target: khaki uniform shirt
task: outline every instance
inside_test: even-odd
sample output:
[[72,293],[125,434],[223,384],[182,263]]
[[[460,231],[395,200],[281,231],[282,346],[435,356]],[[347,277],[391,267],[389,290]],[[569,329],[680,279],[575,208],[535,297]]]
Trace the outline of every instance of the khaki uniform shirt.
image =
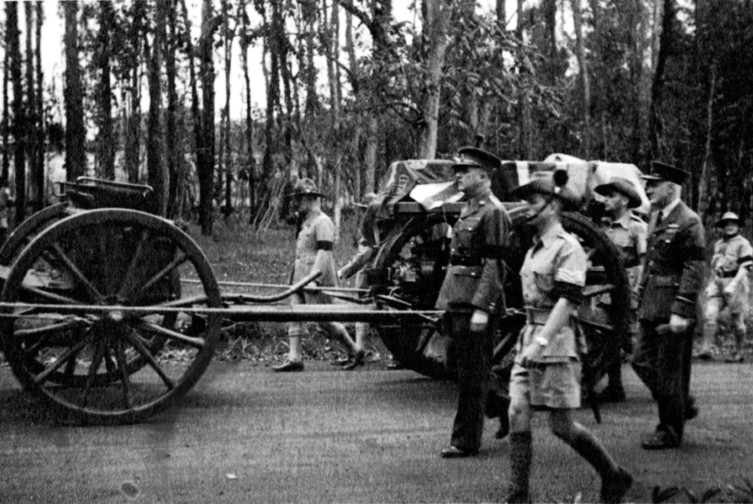
[[437,309],[480,309],[490,313],[504,308],[503,303],[502,261],[508,243],[511,221],[505,208],[489,189],[466,202],[458,219],[453,228],[450,263],[436,303]]
[[[292,283],[296,282],[310,273],[315,266],[323,273],[316,281],[320,286],[337,286],[338,282],[332,248],[334,241],[334,226],[330,218],[320,210],[314,210],[308,214],[302,224],[297,239],[293,278]],[[328,246],[329,250],[318,248],[322,245]]]
[[[631,292],[636,290],[640,281],[639,274],[639,264],[647,250],[647,223],[631,212],[627,212],[622,218],[615,220],[606,219],[602,221],[602,228],[606,235],[619,251],[625,267]],[[610,304],[611,300],[609,294],[605,294],[602,300],[603,303]],[[638,306],[633,306],[634,310]]]
[[[523,349],[532,344],[535,337],[543,327],[548,314],[560,298],[565,290],[580,291],[585,287],[587,267],[587,255],[575,237],[564,230],[561,224],[557,223],[542,236],[535,239],[534,246],[529,249],[520,272],[524,303],[529,313],[529,321],[523,330],[519,340],[516,361],[523,354]],[[541,361],[548,363],[573,361],[578,359],[578,347],[583,341],[576,341],[576,335],[572,325],[565,327],[551,340],[542,353]]]
[[[714,245],[714,253],[711,260],[712,275],[706,288],[706,297],[723,297],[725,288],[731,284],[740,267],[750,269],[753,264],[753,248],[747,239],[738,234],[733,237],[718,239]],[[749,282],[747,273],[735,287],[731,299],[728,299],[731,310],[736,313],[747,313],[748,307]]]

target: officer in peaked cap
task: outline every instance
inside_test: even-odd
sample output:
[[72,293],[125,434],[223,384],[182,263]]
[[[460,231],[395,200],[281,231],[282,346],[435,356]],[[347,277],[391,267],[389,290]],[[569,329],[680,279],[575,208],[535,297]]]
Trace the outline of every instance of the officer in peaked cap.
[[698,356],[703,360],[712,360],[711,348],[716,336],[720,311],[726,306],[730,314],[730,321],[734,331],[736,346],[735,352],[725,360],[728,362],[739,363],[744,361],[743,348],[746,332],[745,318],[749,309],[749,289],[748,274],[753,265],[753,249],[749,241],[740,234],[739,216],[733,212],[727,211],[715,225],[722,230],[722,237],[715,242],[711,265],[712,272],[705,290],[706,298],[703,337],[703,344]]
[[494,330],[494,323],[499,313],[505,311],[502,278],[505,268],[502,262],[508,244],[511,221],[503,205],[492,192],[490,174],[502,164],[496,156],[475,147],[464,147],[459,149],[454,167],[457,188],[465,194],[465,203],[454,226],[450,248],[450,262],[436,303],[437,309],[446,310],[445,320],[455,353],[458,376],[458,404],[449,446],[440,453],[443,458],[458,458],[476,455],[480,449],[485,415],[500,418],[501,425],[496,437],[504,437],[508,434],[507,417],[507,398],[489,393]]
[[689,392],[692,348],[697,302],[705,274],[705,233],[700,217],[681,200],[682,184],[690,176],[687,171],[659,161],[652,161],[653,174],[645,177],[647,184],[646,190],[652,209],[648,226],[647,252],[639,290],[641,294],[638,309],[638,316],[642,330],[633,356],[633,369],[651,391],[659,409],[659,423],[654,432],[647,435],[640,443],[644,449],[655,450],[676,448],[682,443],[685,422],[697,416],[698,410]]
[[453,168],[457,170],[474,167],[482,169],[491,174],[501,166],[501,160],[492,154],[476,147],[468,146],[458,148],[458,151]]

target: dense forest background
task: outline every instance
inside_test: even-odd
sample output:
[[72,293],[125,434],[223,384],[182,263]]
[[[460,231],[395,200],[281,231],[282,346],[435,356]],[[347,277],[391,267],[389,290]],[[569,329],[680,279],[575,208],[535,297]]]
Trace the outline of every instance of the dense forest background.
[[[338,209],[373,189],[391,160],[449,156],[461,145],[477,144],[505,159],[537,160],[557,151],[582,158],[634,163],[645,170],[649,160],[659,158],[692,171],[686,199],[708,217],[730,208],[747,216],[751,203],[753,132],[753,6],[752,0],[498,0],[483,8],[468,0],[408,0],[410,21],[396,19],[392,0],[204,0],[187,6],[187,0],[66,1],[52,8],[40,1],[3,3],[2,182],[13,181],[16,223],[46,204],[50,193],[47,160],[51,151],[63,154],[68,181],[85,174],[153,185],[161,213],[172,218],[197,218],[204,234],[210,234],[215,220],[234,218],[260,228],[280,219],[279,204],[293,174],[316,179]],[[63,104],[47,83],[41,48],[46,44],[61,45],[66,58],[61,77]],[[64,28],[63,40],[49,40],[42,29],[44,16],[55,16]],[[241,96],[242,111],[217,101],[219,85],[224,97]],[[252,96],[264,96],[265,104],[254,108]],[[261,62],[248,57],[260,48]],[[243,79],[229,78],[240,67]]]

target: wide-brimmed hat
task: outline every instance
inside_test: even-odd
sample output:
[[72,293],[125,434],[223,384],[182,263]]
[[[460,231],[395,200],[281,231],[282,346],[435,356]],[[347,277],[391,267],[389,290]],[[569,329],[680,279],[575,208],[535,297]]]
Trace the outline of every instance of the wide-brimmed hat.
[[720,219],[716,222],[715,227],[725,227],[726,223],[732,221],[739,225],[740,223],[740,219],[738,215],[733,212],[729,211],[724,213]]
[[541,194],[545,196],[555,197],[563,201],[563,210],[572,211],[578,209],[581,205],[581,198],[570,189],[566,185],[569,178],[567,171],[563,169],[557,169],[553,171],[542,171],[533,173],[531,181],[513,190],[511,194],[514,198],[524,199],[534,193]]
[[292,193],[289,193],[289,196],[296,197],[307,195],[319,197],[324,197],[324,194],[318,191],[316,184],[309,178],[302,178],[297,181],[295,185]]
[[499,158],[488,152],[478,148],[470,146],[466,146],[458,149],[457,155],[454,159],[453,169],[470,168],[479,168],[484,170],[490,174],[499,169],[501,162]]
[[669,181],[681,185],[689,178],[690,174],[688,171],[663,162],[661,161],[655,160],[651,162],[652,173],[642,176],[643,179],[649,181]]
[[594,188],[595,192],[604,196],[607,196],[614,192],[618,193],[624,196],[628,199],[628,208],[636,208],[641,206],[642,202],[641,198],[633,183],[628,179],[620,177],[614,177],[607,183],[599,185]]

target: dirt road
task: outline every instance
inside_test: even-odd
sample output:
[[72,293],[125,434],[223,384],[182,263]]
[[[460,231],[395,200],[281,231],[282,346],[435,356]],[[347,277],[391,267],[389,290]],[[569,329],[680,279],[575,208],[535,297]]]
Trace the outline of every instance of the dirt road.
[[[311,363],[303,374],[280,374],[242,362],[236,364],[216,363],[179,405],[141,425],[114,427],[55,427],[20,390],[7,368],[0,369],[0,502],[113,503],[131,502],[197,503],[354,502],[495,502],[503,497],[509,475],[508,442],[492,439],[497,425],[487,424],[482,452],[476,459],[442,460],[437,454],[447,444],[454,411],[454,384],[426,379],[410,371],[389,371],[374,363],[355,372],[344,372],[325,363]],[[753,443],[752,365],[710,364],[695,365],[693,388],[702,411],[699,417],[688,424],[685,444],[678,450],[657,453],[640,450],[639,437],[655,427],[655,411],[647,391],[630,370],[625,373],[629,402],[603,407],[604,424],[595,426],[589,410],[577,411],[577,419],[592,428],[608,447],[642,482],[630,496],[633,501],[649,501],[648,490],[655,485],[683,485],[697,492],[716,484],[739,483],[751,474]],[[598,476],[580,459],[547,431],[543,416],[535,418],[533,488],[537,501],[555,502],[594,501],[598,495]]]

